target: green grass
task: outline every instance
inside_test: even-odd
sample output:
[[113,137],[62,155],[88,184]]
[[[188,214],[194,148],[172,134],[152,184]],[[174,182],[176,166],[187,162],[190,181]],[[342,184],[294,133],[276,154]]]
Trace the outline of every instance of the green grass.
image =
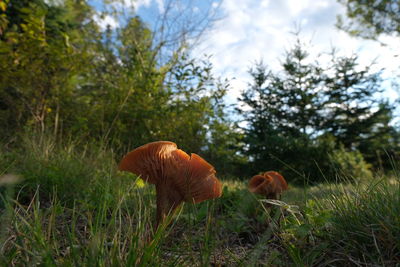
[[400,262],[400,182],[394,178],[390,179],[383,177],[376,177],[376,180],[361,188],[357,188],[351,192],[347,191],[340,196],[334,195],[329,199],[329,206],[333,210],[332,215],[332,229],[330,235],[330,240],[337,243],[339,248],[338,252],[354,251],[354,255],[351,255],[348,260],[372,262],[378,265],[393,265]]
[[[395,265],[400,259],[400,190],[399,177],[380,177],[351,184],[323,184],[311,187],[292,187],[283,196],[281,201],[272,202],[272,208],[265,208],[265,200],[248,192],[246,180],[225,179],[222,198],[197,204],[186,204],[181,207],[168,225],[155,232],[152,226],[155,220],[155,191],[152,185],[145,185],[132,174],[117,172],[115,156],[112,151],[92,146],[59,145],[49,139],[42,141],[30,137],[18,149],[10,150],[2,149],[0,156],[0,266],[166,266],[314,266]],[[7,173],[19,176],[2,176]]]

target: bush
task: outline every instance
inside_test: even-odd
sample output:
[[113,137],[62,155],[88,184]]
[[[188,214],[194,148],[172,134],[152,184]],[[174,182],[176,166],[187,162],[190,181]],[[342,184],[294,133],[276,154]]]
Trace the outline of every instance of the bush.
[[329,159],[332,165],[332,172],[336,173],[336,177],[341,178],[347,181],[356,181],[362,179],[367,179],[372,177],[372,174],[370,170],[371,166],[370,164],[366,163],[364,159],[362,154],[357,150],[353,151],[348,151],[341,145],[340,147],[329,154]]

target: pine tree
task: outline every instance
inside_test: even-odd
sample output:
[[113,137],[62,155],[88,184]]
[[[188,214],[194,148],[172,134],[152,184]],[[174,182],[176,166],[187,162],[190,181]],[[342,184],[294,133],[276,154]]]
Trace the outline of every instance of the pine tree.
[[318,61],[314,62],[309,61],[307,52],[299,41],[287,53],[282,63],[283,71],[277,72],[267,71],[267,67],[262,64],[258,64],[250,72],[253,82],[243,93],[239,100],[241,104],[238,110],[243,119],[244,139],[247,143],[244,152],[253,164],[253,172],[271,169],[277,169],[287,173],[289,179],[293,178],[293,173],[300,173],[313,180],[322,179],[321,169],[328,177],[328,173],[334,174],[334,170],[330,170],[330,154],[339,149],[350,152],[347,156],[358,155],[358,151],[362,152],[365,158],[377,166],[380,159],[385,150],[391,150],[397,146],[394,141],[398,139],[398,134],[393,126],[391,126],[393,106],[380,96],[382,90],[380,73],[371,72],[370,67],[360,68],[357,57],[337,57],[333,52],[331,60],[332,65],[324,67]]
[[348,57],[332,57],[333,66],[331,66],[332,74],[326,76],[325,85],[325,100],[323,111],[325,119],[320,128],[323,132],[328,132],[336,138],[337,142],[343,144],[345,148],[353,150],[360,150],[369,161],[374,163],[378,160],[376,155],[383,152],[384,149],[390,149],[393,144],[389,135],[395,134],[395,129],[389,124],[393,117],[392,113],[394,106],[390,104],[384,99],[380,97],[382,90],[380,72],[372,73],[369,66],[362,68],[358,65],[358,59],[356,55]]
[[318,157],[315,146],[312,142],[317,130],[317,126],[321,120],[319,112],[320,100],[319,95],[322,80],[321,69],[317,64],[307,62],[308,54],[299,40],[294,47],[286,52],[285,59],[282,64],[283,71],[279,73],[268,72],[263,64],[259,63],[250,71],[253,81],[249,88],[243,92],[239,101],[243,104],[238,110],[246,125],[244,129],[247,146],[245,152],[253,163],[253,169],[260,171],[270,169],[277,169],[281,170],[298,169],[301,173],[305,167],[310,170],[316,167],[313,161],[313,157]]

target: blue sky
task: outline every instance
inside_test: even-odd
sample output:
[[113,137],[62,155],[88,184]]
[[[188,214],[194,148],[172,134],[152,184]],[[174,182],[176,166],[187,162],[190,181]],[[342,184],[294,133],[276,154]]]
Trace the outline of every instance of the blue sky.
[[[223,1],[211,0],[187,0],[185,1],[172,1],[172,3],[192,8],[193,14],[200,12],[211,6],[218,7],[218,18],[204,34],[191,53],[195,56],[206,54],[211,55],[211,60],[214,66],[215,75],[230,79],[232,87],[228,99],[233,102],[250,81],[247,71],[255,61],[263,60],[272,70],[279,70],[280,64],[279,60],[294,41],[293,31],[297,28],[301,27],[301,38],[306,42],[310,43],[311,50],[317,54],[330,51],[332,47],[336,47],[341,55],[349,55],[355,51],[359,56],[359,62],[363,65],[369,64],[372,60],[376,60],[375,70],[384,68],[383,77],[389,79],[385,84],[386,91],[384,95],[394,100],[399,94],[391,88],[390,81],[393,77],[400,77],[399,39],[388,36],[381,36],[380,41],[387,45],[383,46],[378,42],[351,37],[335,28],[336,15],[344,14],[344,8],[334,0],[227,0]],[[170,1],[166,0],[118,0],[118,5],[128,10],[132,8],[151,26]],[[115,28],[120,23],[110,16],[98,22],[104,26],[108,23]],[[99,8],[101,0],[91,0],[91,3]]]

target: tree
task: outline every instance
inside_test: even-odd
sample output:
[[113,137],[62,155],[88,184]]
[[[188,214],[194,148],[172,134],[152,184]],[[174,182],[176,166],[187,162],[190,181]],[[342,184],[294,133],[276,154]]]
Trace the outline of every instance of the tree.
[[243,104],[238,110],[240,115],[244,118],[246,125],[244,129],[247,146],[245,152],[250,158],[253,164],[253,169],[260,171],[271,169],[283,170],[296,169],[302,170],[304,166],[315,169],[311,155],[316,156],[316,149],[311,139],[316,135],[317,127],[321,120],[319,112],[320,100],[319,95],[322,80],[321,69],[317,64],[308,62],[308,54],[298,39],[293,48],[286,52],[285,59],[282,63],[282,72],[278,73],[268,72],[262,63],[258,63],[255,68],[249,71],[254,81],[249,89],[244,91],[239,101]]
[[[395,143],[391,141],[382,142],[381,136],[392,136],[387,140],[397,140],[391,123],[393,106],[380,97],[381,87],[379,73],[372,73],[369,67],[359,68],[357,56],[345,57],[339,57],[332,53],[331,66],[323,66],[318,61],[314,62],[308,60],[308,53],[298,41],[292,49],[286,53],[281,72],[267,71],[267,67],[262,64],[257,64],[250,72],[254,82],[242,94],[240,99],[241,105],[238,109],[239,113],[244,119],[244,139],[247,144],[244,151],[248,156],[253,165],[253,172],[278,169],[284,173],[291,181],[299,174],[314,181],[322,179],[322,169],[326,177],[334,178],[335,172],[330,161],[330,154],[340,151],[344,157],[358,157],[354,162],[364,162],[359,157],[358,151],[362,152],[369,161],[375,164],[379,161],[377,155]],[[348,151],[349,155],[343,155],[344,151]]]
[[92,26],[88,6],[84,3],[66,0],[63,7],[48,5],[45,1],[39,0],[31,1],[18,0],[10,2],[4,14],[7,22],[0,39],[0,70],[2,74],[0,79],[1,111],[1,125],[12,134],[19,128],[26,126],[31,126],[43,132],[47,128],[53,127],[55,134],[60,127],[60,117],[68,117],[60,113],[67,110],[61,107],[73,99],[72,89],[75,76],[88,64],[83,64],[87,58],[87,47],[83,36],[88,36],[86,30]]
[[359,69],[357,56],[345,57],[337,57],[332,54],[332,60],[333,64],[330,68],[332,73],[331,75],[327,75],[324,82],[326,99],[324,102],[324,121],[320,128],[333,134],[339,142],[343,143],[348,148],[355,147],[364,134],[371,132],[371,127],[376,123],[373,118],[380,112],[379,109],[375,111],[373,108],[379,108],[381,100],[377,97],[382,91],[379,73],[370,73],[368,66],[360,70]]
[[222,122],[223,111],[224,105],[223,100],[228,86],[225,82],[221,82],[214,77],[212,73],[212,66],[207,57],[201,61],[189,58],[186,54],[183,54],[176,65],[172,69],[168,78],[167,87],[171,93],[169,109],[166,114],[173,123],[174,127],[173,131],[165,129],[165,132],[168,133],[170,138],[173,136],[181,141],[188,150],[200,152],[205,152],[209,147],[210,136],[209,136],[213,123]]
[[346,6],[346,12],[347,20],[341,16],[338,17],[338,21],[337,23],[338,27],[353,35],[369,39],[376,39],[379,35],[384,34],[400,36],[400,0],[339,0],[337,1],[345,6]]
[[321,91],[322,77],[322,70],[316,62],[309,62],[309,54],[298,38],[292,49],[286,52],[285,59],[282,65],[284,71],[279,75],[275,75],[273,85],[278,93],[280,98],[283,100],[280,104],[280,109],[284,111],[282,115],[278,118],[282,125],[293,132],[300,130],[301,135],[311,135],[315,134],[316,127],[320,122],[321,118],[317,111],[318,111],[321,104],[318,95]]
[[[400,0],[383,0],[379,1],[373,0],[337,0],[346,7],[346,18],[339,16],[337,21],[337,25],[340,29],[344,30],[352,35],[368,39],[377,40],[380,35],[384,34],[400,37]],[[382,162],[389,162],[381,160],[381,155],[384,154],[383,150],[392,157],[399,154],[399,148],[396,141],[399,135],[399,129],[390,124],[389,122],[393,116],[393,107],[387,103],[381,103],[379,106],[379,112],[369,118],[370,123],[375,120],[381,120],[378,127],[373,127],[371,132],[367,135],[367,140],[375,139],[371,143],[359,145],[360,149],[367,154],[367,158],[374,158],[379,162],[379,166],[383,166]],[[394,81],[394,86],[397,86],[397,81]]]
[[362,68],[358,64],[358,59],[356,55],[348,57],[339,57],[332,55],[332,66],[330,66],[331,72],[326,77],[324,82],[326,99],[323,104],[324,120],[320,128],[323,131],[328,132],[336,138],[337,142],[343,144],[345,148],[360,150],[363,154],[370,162],[376,164],[378,162],[377,155],[385,150],[391,149],[392,143],[388,137],[385,142],[382,137],[393,134],[395,130],[390,124],[393,117],[392,112],[395,107],[379,96],[383,91],[381,84],[382,80],[379,72],[371,73],[370,66]]
[[93,18],[94,12],[85,1],[68,0],[56,2],[43,0],[0,2],[0,31],[0,116],[1,138],[15,137],[17,133],[34,132],[43,136],[49,133],[60,140],[76,139],[84,143],[95,142],[112,147],[119,153],[155,140],[172,140],[185,150],[195,152],[210,158],[227,171],[240,159],[235,142],[239,134],[229,127],[235,124],[226,118],[224,98],[228,86],[227,82],[214,77],[209,59],[191,59],[186,41],[190,38],[198,36],[207,23],[198,26],[184,14],[177,13],[172,0],[166,7],[165,16],[172,13],[173,17],[163,19],[162,25],[166,27],[172,18],[183,18],[182,24],[169,25],[172,29],[162,28],[162,32],[155,32],[139,17],[135,15],[129,17],[116,28],[109,27],[104,30],[96,24]]
[[[151,41],[153,51],[155,52],[153,60],[157,62],[158,66],[171,67],[179,60],[181,53],[189,50],[194,47],[205,31],[207,31],[218,18],[218,10],[219,4],[212,0],[204,0],[200,1],[188,0],[183,1],[179,0],[166,0],[162,1],[157,1],[158,8],[145,14],[143,20],[147,22],[146,27],[152,32]],[[101,0],[103,6],[101,16],[108,16],[120,22],[124,28],[125,22],[121,21],[121,17],[127,20],[137,15],[136,4],[137,0]]]
[[270,160],[269,152],[274,152],[280,149],[282,141],[280,137],[279,122],[281,99],[273,89],[271,85],[273,77],[271,73],[266,71],[266,67],[262,62],[258,62],[255,67],[249,70],[253,83],[249,85],[249,89],[243,91],[239,100],[240,105],[237,110],[242,119],[245,124],[243,128],[244,134],[244,153],[252,159],[253,165],[257,165],[260,168],[268,166],[265,166]]

